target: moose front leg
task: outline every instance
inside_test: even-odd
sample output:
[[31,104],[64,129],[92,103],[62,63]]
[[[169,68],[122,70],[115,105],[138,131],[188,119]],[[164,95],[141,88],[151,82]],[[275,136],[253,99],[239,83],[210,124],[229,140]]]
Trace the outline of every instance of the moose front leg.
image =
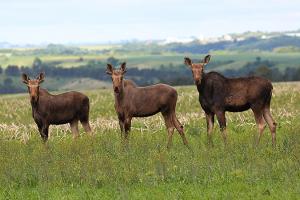
[[46,127],[48,127],[43,123],[39,121],[35,120],[37,121],[35,121],[38,127],[38,130],[43,141],[46,142],[48,138],[48,128],[46,131]]
[[121,138],[123,138],[123,136],[125,133],[124,134],[125,128],[125,124],[123,120],[119,119],[119,124],[121,132]]
[[209,144],[213,145],[212,136],[214,124],[214,113],[205,113],[206,117],[207,126],[207,130],[208,144]]
[[39,133],[40,133],[41,136],[42,134],[42,124],[37,123]]
[[227,138],[226,123],[225,112],[223,111],[220,111],[216,112],[216,114],[220,128],[221,133],[224,141],[225,145],[227,144]]
[[48,138],[49,125],[43,125],[40,133],[42,138],[44,142],[47,142]]
[[131,129],[131,118],[127,118],[126,117],[124,126],[125,132],[125,139],[128,139],[129,133]]

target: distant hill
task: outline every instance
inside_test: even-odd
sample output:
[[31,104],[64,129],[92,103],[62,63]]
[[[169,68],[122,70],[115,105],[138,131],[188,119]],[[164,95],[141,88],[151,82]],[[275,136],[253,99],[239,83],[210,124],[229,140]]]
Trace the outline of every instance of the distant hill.
[[290,51],[296,52],[295,51],[300,52],[300,30],[296,31],[282,32],[247,32],[240,34],[232,34],[224,35],[220,37],[212,38],[199,38],[195,37],[185,38],[168,38],[164,40],[156,41],[147,41],[133,42],[123,45],[123,49],[132,50],[139,49],[137,50],[168,51],[182,53],[198,53],[203,54],[212,51],[224,50],[235,51],[274,51],[278,52],[283,51],[287,52]]
[[[218,37],[207,38],[194,36],[183,38],[172,37],[159,40],[149,40],[145,41],[137,40],[131,40],[115,42],[115,44],[119,44],[119,51],[123,52],[130,51],[149,51],[156,52],[167,51],[183,53],[189,52],[192,53],[208,53],[209,51],[220,50],[249,51],[257,50],[266,51],[277,51],[283,49],[286,51],[299,51],[300,47],[300,29],[295,31],[275,32],[263,32],[259,31],[255,32],[249,32],[228,34]],[[43,49],[45,54],[46,53],[73,54],[75,50],[77,54],[85,54],[87,49],[81,49],[77,48],[85,45],[65,44],[12,44],[8,42],[0,42],[0,49],[29,48]],[[89,44],[88,46],[98,45],[100,44]]]
[[257,50],[266,51],[274,51],[279,48],[288,47],[294,47],[293,50],[300,48],[300,37],[296,36],[291,36],[281,35],[283,36],[278,36],[265,39],[260,38],[256,37],[250,37],[243,40],[237,41],[238,40],[230,41],[221,41],[203,44],[196,40],[192,42],[188,43],[175,43],[166,45],[165,48],[169,51],[173,51],[181,53],[189,52],[190,53],[207,53],[211,51],[223,50],[246,51],[253,51]]

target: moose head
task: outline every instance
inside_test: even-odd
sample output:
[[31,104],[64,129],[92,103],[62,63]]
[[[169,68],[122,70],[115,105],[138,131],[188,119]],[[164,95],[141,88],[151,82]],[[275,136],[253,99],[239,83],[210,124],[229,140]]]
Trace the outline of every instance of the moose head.
[[107,64],[107,68],[106,73],[111,76],[112,79],[114,92],[117,94],[121,93],[123,89],[123,77],[126,72],[126,64],[127,63],[123,62],[120,67],[119,69],[114,69],[114,68],[111,64]]
[[23,73],[22,75],[22,79],[23,83],[27,85],[28,89],[28,90],[30,97],[32,103],[36,103],[38,101],[39,97],[39,88],[40,84],[44,81],[45,75],[44,73],[40,73],[36,78],[36,79],[31,80],[27,74]]
[[191,68],[193,74],[193,78],[196,85],[200,85],[201,83],[204,67],[206,65],[209,63],[211,57],[212,56],[208,55],[201,61],[203,62],[197,63],[193,63],[191,59],[187,57],[184,58],[184,64]]

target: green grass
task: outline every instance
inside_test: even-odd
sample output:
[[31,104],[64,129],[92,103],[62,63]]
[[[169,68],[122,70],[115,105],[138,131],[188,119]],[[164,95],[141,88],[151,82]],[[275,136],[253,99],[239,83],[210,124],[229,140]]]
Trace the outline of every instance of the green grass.
[[[97,54],[93,53],[86,55],[45,55],[37,56],[44,62],[61,62],[60,66],[68,68],[69,67],[78,67],[87,64],[88,61],[93,60],[99,60],[105,63],[107,59],[112,56],[117,58],[121,61],[125,61],[128,63],[128,67],[149,68],[159,68],[162,64],[167,65],[171,63],[175,65],[183,64],[183,59],[185,56],[189,56],[194,59],[201,59],[205,56],[202,54],[183,54],[168,52],[162,52],[158,55],[154,55],[148,52],[138,52],[118,53],[111,49],[111,51],[104,54]],[[220,70],[233,69],[238,69],[244,66],[247,62],[251,62],[255,61],[256,57],[261,57],[262,60],[269,60],[276,63],[276,67],[283,71],[287,67],[299,67],[300,54],[296,52],[297,53],[259,52],[246,52],[224,51],[217,51],[215,52],[211,52],[212,58],[211,62],[215,62],[232,60],[235,62],[215,68]],[[0,53],[0,65],[5,69],[8,65],[31,66],[36,56],[34,55],[16,55],[12,53]],[[79,63],[79,58],[85,59]],[[92,47],[90,48],[101,48],[99,47]],[[89,47],[81,47],[84,49]]]
[[253,143],[257,130],[251,111],[240,113],[227,113],[229,144],[224,147],[217,125],[213,136],[214,142],[214,147],[207,146],[205,118],[197,100],[197,92],[194,86],[177,88],[179,95],[177,107],[177,114],[179,119],[184,125],[187,138],[193,150],[193,154],[182,143],[178,134],[174,134],[172,148],[168,151],[166,147],[167,134],[160,114],[150,118],[134,119],[128,147],[121,143],[117,119],[113,106],[114,102],[112,91],[108,90],[84,91],[91,98],[91,124],[95,134],[92,138],[83,133],[79,139],[73,140],[68,126],[53,126],[50,130],[51,136],[47,145],[43,145],[41,141],[31,115],[28,94],[0,96],[0,199],[273,199],[299,199],[300,195],[300,103],[300,83],[280,83],[275,85],[272,103],[272,113],[278,124],[277,139],[277,147],[272,149],[270,132],[266,129],[260,145],[256,148]]

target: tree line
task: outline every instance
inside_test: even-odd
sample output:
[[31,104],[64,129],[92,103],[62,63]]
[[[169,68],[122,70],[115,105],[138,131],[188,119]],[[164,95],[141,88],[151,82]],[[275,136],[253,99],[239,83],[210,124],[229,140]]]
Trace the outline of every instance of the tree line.
[[[106,62],[111,63],[116,66],[121,62],[113,57],[109,57],[105,63],[97,60],[90,60],[87,64],[77,67],[65,68],[57,66],[58,63],[54,62],[44,62],[40,59],[36,58],[31,67],[25,66],[10,65],[3,69],[0,65],[0,76],[2,73],[6,77],[0,84],[0,93],[14,93],[25,92],[26,88],[21,84],[14,84],[14,80],[18,80],[22,72],[33,76],[40,72],[45,72],[47,77],[60,78],[90,78],[105,81],[111,81],[105,72],[106,68]],[[134,80],[137,84],[142,86],[145,85],[154,84],[160,82],[172,85],[187,85],[194,84],[191,75],[191,71],[184,64],[178,65],[174,65],[171,63],[168,65],[162,65],[158,68],[148,69],[130,68],[126,74],[127,78]],[[249,62],[239,69],[230,69],[220,72],[227,77],[235,77],[251,75],[255,75],[264,77],[273,81],[300,81],[300,68],[287,68],[283,71],[281,71],[276,67],[276,63],[266,60],[262,60],[258,56],[253,62]],[[234,61],[230,61],[215,62],[208,65],[206,70],[212,71],[219,66],[232,63]]]

